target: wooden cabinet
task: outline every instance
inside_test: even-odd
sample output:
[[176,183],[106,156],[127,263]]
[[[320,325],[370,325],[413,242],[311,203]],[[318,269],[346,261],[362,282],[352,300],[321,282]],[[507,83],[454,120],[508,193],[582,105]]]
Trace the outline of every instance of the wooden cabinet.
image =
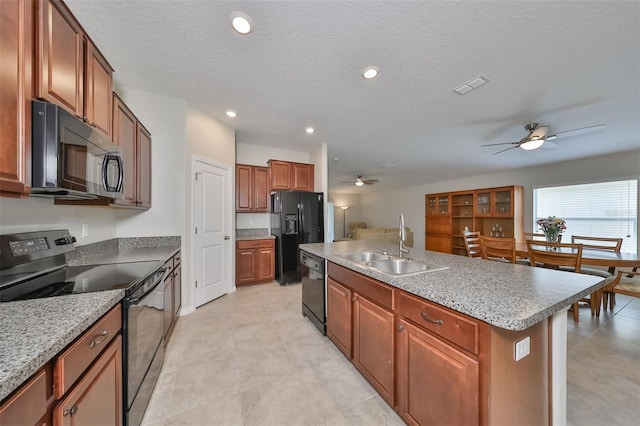
[[271,281],[275,280],[275,240],[271,239],[263,239],[259,240],[251,240],[237,241],[236,246],[236,285],[238,286]]
[[2,122],[0,129],[0,195],[17,197],[30,192],[31,121],[33,35],[34,24],[33,19],[33,2],[25,0],[0,1],[0,37],[2,44],[0,52],[0,115]]
[[461,191],[443,194],[426,194],[425,199],[425,249],[462,255],[466,255],[463,235],[465,231],[479,231],[482,235],[513,238],[519,241],[523,240],[523,189],[519,185],[493,188]]
[[36,96],[59,105],[98,128],[108,135],[111,135],[110,117],[111,111],[112,76],[113,70],[106,60],[89,38],[73,15],[61,0],[42,0],[38,2],[37,61]]
[[75,386],[55,407],[53,413],[53,426],[87,425],[98,424],[119,426],[123,422],[122,399],[122,338],[118,335],[114,340],[103,352],[88,371],[82,377]]
[[394,405],[395,362],[394,349],[395,345],[394,318],[392,310],[392,291],[389,287],[340,266],[330,263],[327,293],[327,335],[345,355],[350,358],[355,366],[389,404]]
[[240,164],[236,164],[236,212],[270,212],[269,200],[270,196],[269,183],[269,168],[265,167],[255,166]]
[[124,175],[123,179],[124,191],[124,197],[113,201],[114,205],[135,208],[151,208],[151,135],[119,97],[113,92],[113,140],[120,148],[124,166]]
[[276,191],[281,190],[307,191],[314,192],[314,164],[289,162],[277,160],[269,160],[270,186],[270,190]]
[[327,335],[345,355],[350,359],[352,358],[352,328],[351,324],[352,316],[352,310],[351,293],[349,289],[341,285],[331,278],[328,278],[327,285]]
[[480,425],[479,408],[479,364],[476,359],[448,345],[423,329],[401,317],[398,323],[398,365],[397,410],[404,421],[411,425]]
[[164,300],[164,328],[165,346],[168,342],[169,338],[178,318],[181,305],[181,254],[179,252],[166,262],[164,266],[166,268],[165,277],[163,284],[164,288],[163,292]]
[[49,406],[53,403],[52,380],[52,373],[51,364],[47,364],[15,391],[4,403],[0,405],[0,425],[12,426],[13,425],[40,425],[51,424],[48,413],[50,413]]

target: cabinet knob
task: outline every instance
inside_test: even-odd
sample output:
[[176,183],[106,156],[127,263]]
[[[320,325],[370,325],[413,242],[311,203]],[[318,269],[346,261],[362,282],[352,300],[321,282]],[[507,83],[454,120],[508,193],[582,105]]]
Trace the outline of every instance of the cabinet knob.
[[405,327],[403,326],[405,325],[402,324],[398,325],[398,331],[401,332],[403,331]]
[[351,302],[355,302],[357,300],[356,296],[353,296],[351,300],[353,301]]
[[78,408],[75,404],[72,408],[64,410],[63,412],[63,416],[68,416],[66,415],[72,416],[77,412]]
[[228,240],[231,238],[227,235],[225,235],[224,240]]

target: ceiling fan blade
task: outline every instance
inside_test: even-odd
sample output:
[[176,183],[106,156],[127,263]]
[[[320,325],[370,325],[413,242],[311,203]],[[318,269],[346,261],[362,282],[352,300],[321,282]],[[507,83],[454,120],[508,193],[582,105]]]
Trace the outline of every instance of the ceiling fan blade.
[[368,180],[364,180],[364,183],[368,185],[371,185],[379,181],[376,179],[370,179]]
[[497,152],[493,153],[493,155],[496,155],[509,150],[516,148],[518,148],[518,146],[514,146],[512,147],[511,147],[501,150]]
[[511,142],[501,143],[485,144],[480,146],[483,147],[492,146],[503,145],[510,145],[508,144],[518,145],[522,142],[520,141],[516,141],[518,142]]
[[355,181],[343,181],[339,183],[346,184],[355,184]]
[[604,123],[599,125],[591,126],[560,132],[546,137],[547,140],[552,140],[558,137],[565,137],[574,136],[599,130],[605,128],[606,126]]

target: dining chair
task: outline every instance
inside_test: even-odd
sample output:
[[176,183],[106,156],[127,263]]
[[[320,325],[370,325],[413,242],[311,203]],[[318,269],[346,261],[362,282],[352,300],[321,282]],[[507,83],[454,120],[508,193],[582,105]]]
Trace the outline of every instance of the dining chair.
[[479,240],[481,255],[483,259],[499,261],[511,263],[516,263],[515,238],[508,238],[484,236],[481,235]]
[[602,305],[605,310],[607,309],[607,303],[611,312],[615,303],[615,294],[623,294],[635,297],[640,297],[640,272],[635,268],[631,271],[618,271],[617,275],[614,277],[606,279],[607,283],[603,290]]
[[466,251],[468,257],[481,257],[479,241],[480,236],[480,232],[476,231],[468,231],[463,233]]
[[[545,241],[546,237],[544,233],[543,233],[524,232],[525,240],[541,240]],[[558,237],[558,242],[561,242],[562,238],[562,234],[561,233]]]
[[[575,273],[580,273],[581,269],[582,253],[583,246],[580,244],[574,244],[552,243],[544,241],[532,240],[526,240],[529,258],[531,266],[538,267],[542,267],[560,270],[561,267],[571,267]],[[580,301],[588,301],[593,315],[596,310],[596,301],[599,307],[598,295],[594,291],[589,299],[581,299]],[[578,301],[572,305],[574,321],[579,322],[579,308]]]
[[[584,248],[611,251],[619,253],[623,242],[623,238],[617,238],[595,237],[573,235],[571,238],[573,243],[582,243]],[[586,273],[601,276],[605,278],[611,278],[615,273],[615,267],[611,267],[606,271],[599,269],[582,267],[582,273]]]

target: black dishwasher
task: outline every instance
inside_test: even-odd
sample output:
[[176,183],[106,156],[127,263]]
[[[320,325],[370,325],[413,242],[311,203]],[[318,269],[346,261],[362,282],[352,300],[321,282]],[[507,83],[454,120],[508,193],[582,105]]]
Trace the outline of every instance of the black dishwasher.
[[321,258],[300,250],[299,263],[302,279],[302,314],[310,320],[318,329],[324,335],[326,335],[326,292],[325,269],[325,260]]

